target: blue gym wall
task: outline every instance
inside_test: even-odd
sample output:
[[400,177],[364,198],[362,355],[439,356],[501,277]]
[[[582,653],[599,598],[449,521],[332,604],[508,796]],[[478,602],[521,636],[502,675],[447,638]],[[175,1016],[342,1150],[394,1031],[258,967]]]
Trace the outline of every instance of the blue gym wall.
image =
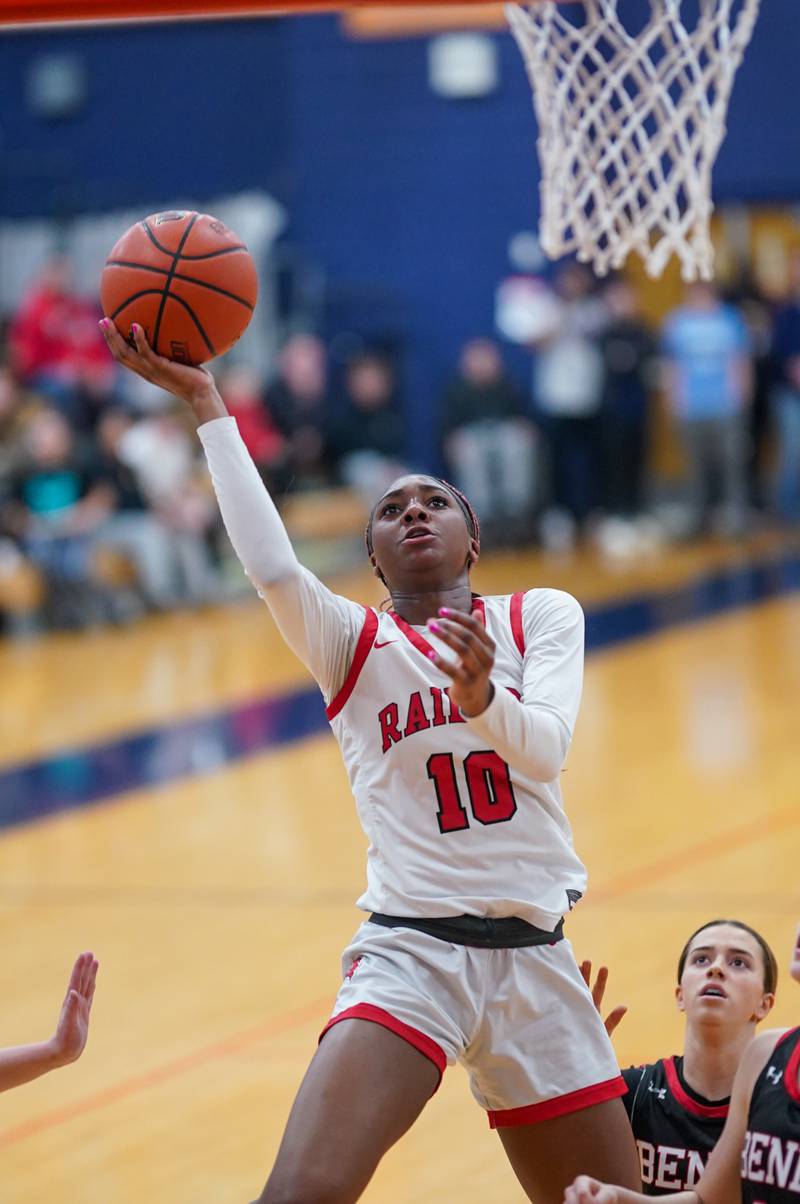
[[[336,16],[0,35],[0,216],[56,215],[121,206],[148,207],[182,196],[197,200],[256,186],[270,191],[290,212],[289,237],[322,266],[331,282],[343,325],[390,326],[406,345],[406,377],[413,444],[427,460],[431,448],[432,402],[465,337],[491,329],[494,287],[507,270],[506,245],[511,233],[534,225],[538,214],[538,175],[534,154],[535,126],[524,69],[511,35],[499,35],[501,87],[486,100],[453,102],[436,98],[427,85],[426,39],[354,42],[346,37]],[[763,0],[761,17],[734,91],[727,137],[714,175],[717,199],[796,200],[800,197],[800,147],[795,86],[800,50],[800,0]],[[89,102],[75,118],[47,122],[31,113],[24,94],[30,65],[39,55],[67,50],[78,54],[88,66]]]

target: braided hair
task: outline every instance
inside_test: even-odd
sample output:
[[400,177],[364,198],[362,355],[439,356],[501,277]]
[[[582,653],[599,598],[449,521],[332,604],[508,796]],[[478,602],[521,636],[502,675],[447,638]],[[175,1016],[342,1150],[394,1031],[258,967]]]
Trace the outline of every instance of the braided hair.
[[[464,517],[468,532],[471,538],[480,544],[480,524],[476,512],[467,498],[460,490],[442,478],[434,477],[429,478],[450,494],[456,502]],[[369,556],[373,556],[373,547],[372,534],[374,518],[381,499],[379,499],[372,508],[365,528],[364,537],[366,549]],[[380,574],[380,579],[386,584],[382,574]]]

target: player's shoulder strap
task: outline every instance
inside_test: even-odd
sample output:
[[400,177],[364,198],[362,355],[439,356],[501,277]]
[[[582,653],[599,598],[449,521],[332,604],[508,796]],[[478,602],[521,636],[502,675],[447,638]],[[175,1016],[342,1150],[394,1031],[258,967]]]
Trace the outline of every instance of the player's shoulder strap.
[[509,608],[511,628],[515,644],[521,655],[524,659],[525,651],[525,637],[522,619],[522,611],[523,603],[526,591],[518,591],[511,595]]
[[337,693],[326,708],[326,717],[331,720],[340,713],[354,689],[377,634],[379,620],[374,608],[366,607],[363,624],[356,644],[349,670],[342,685]]

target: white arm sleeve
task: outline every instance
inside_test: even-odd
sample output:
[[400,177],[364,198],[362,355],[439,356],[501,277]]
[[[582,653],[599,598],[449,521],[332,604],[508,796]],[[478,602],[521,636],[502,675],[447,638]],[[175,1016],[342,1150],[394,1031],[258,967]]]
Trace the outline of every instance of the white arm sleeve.
[[366,608],[334,593],[299,563],[283,523],[240,436],[233,416],[211,420],[198,428],[222,517],[232,544],[249,578],[269,608],[285,641],[315,677],[328,703],[335,695],[346,677],[364,620]]
[[523,600],[522,617],[525,639],[522,703],[506,689],[496,689],[491,703],[480,715],[467,720],[471,727],[512,766],[537,782],[551,782],[558,776],[566,756],[579,707],[583,680],[584,620],[580,604],[572,597],[560,590],[531,590]]

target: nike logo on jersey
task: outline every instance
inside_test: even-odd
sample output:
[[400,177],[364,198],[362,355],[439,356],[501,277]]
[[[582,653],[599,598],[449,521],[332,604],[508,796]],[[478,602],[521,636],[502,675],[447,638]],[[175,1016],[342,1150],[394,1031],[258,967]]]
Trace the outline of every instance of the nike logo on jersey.
[[769,1066],[766,1072],[766,1076],[769,1081],[775,1085],[779,1085],[783,1076],[783,1071],[774,1066]]
[[384,641],[380,642],[376,640],[373,646],[375,650],[397,643],[397,640]]

